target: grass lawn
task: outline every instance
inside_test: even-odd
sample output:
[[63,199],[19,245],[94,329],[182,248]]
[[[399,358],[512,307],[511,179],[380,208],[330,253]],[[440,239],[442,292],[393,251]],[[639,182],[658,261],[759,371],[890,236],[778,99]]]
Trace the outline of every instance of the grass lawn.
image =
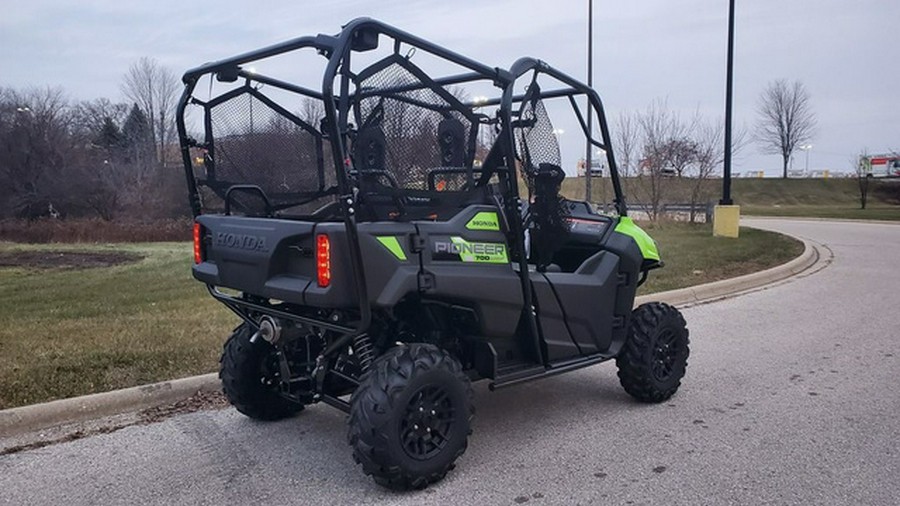
[[[190,277],[191,251],[190,243],[144,243],[105,245],[27,245],[0,242],[0,409],[216,371],[222,342],[238,319],[208,295],[204,287]],[[646,227],[659,244],[666,267],[654,272],[639,293],[672,289],[751,272],[785,262],[803,251],[800,242],[772,233],[743,228],[739,239],[712,238],[709,226],[667,223]],[[78,269],[2,267],[4,257],[50,251],[59,256],[74,252],[129,253],[144,259],[119,265]]]
[[0,409],[214,371],[221,344],[237,318],[211,298],[201,284],[190,277],[191,247],[190,243],[152,243],[101,245],[17,245],[0,242],[0,252],[9,253],[25,250],[82,251],[122,251],[140,254],[146,258],[138,262],[110,267],[79,269],[46,269],[0,268]]
[[744,227],[740,228],[740,237],[736,239],[730,238],[712,237],[712,224],[692,224],[676,222],[661,222],[657,224],[641,224],[658,243],[664,267],[651,272],[646,283],[639,288],[638,295],[675,289],[733,277],[758,271],[784,263],[800,255],[803,251],[803,244],[795,239],[777,233]]
[[[859,188],[856,178],[813,179],[747,178],[737,178],[732,181],[733,198],[741,207],[742,215],[828,218],[878,220],[900,220],[900,180],[873,180],[870,185],[867,210],[859,210]],[[690,203],[690,189],[697,181],[689,178],[671,178],[660,181],[661,202],[680,203]],[[635,178],[623,178],[622,182],[631,203],[647,201],[646,182]],[[575,200],[584,198],[584,178],[567,178],[562,185],[562,193]],[[712,179],[703,185],[699,202],[717,202],[721,195],[721,179]],[[592,188],[595,201],[612,200],[612,191],[609,179],[594,179]]]

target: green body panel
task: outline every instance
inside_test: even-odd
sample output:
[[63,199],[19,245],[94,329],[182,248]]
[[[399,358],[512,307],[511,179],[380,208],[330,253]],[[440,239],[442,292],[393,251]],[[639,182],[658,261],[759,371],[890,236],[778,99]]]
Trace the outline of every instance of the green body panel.
[[473,217],[472,217],[466,225],[467,230],[475,230],[500,231],[498,216],[496,212],[483,211],[478,213]]
[[633,238],[637,244],[645,260],[650,260],[659,261],[660,257],[656,243],[645,231],[635,224],[632,218],[626,216],[620,218],[615,231]]
[[375,238],[392,253],[397,258],[402,261],[406,261],[407,259],[406,253],[404,251],[398,240],[395,236],[379,236]]

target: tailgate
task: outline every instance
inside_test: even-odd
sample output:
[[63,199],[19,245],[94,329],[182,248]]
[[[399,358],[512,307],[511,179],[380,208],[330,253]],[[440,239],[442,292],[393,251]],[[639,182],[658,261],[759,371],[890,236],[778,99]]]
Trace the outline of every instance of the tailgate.
[[304,291],[311,282],[316,283],[316,267],[314,255],[314,223],[298,221],[218,215],[201,215],[196,220],[202,227],[203,260],[193,266],[193,274],[195,278],[207,284],[239,290],[246,293],[293,303],[302,304]]

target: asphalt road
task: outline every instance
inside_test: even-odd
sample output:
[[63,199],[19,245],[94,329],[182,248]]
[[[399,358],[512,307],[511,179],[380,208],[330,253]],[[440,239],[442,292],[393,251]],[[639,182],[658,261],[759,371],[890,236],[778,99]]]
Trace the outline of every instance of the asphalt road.
[[900,504],[900,317],[896,306],[900,299],[900,225],[754,220],[753,225],[790,232],[826,245],[834,254],[833,264],[823,270],[761,291],[683,310],[691,331],[692,351],[687,376],[677,396],[662,405],[638,405],[620,389],[612,363],[491,394],[482,383],[476,390],[476,419],[469,449],[444,481],[421,492],[398,494],[381,490],[353,463],[345,438],[344,415],[326,406],[314,406],[292,420],[268,424],[252,422],[229,409],[183,415],[160,423],[0,457],[0,503],[17,504],[480,504]]

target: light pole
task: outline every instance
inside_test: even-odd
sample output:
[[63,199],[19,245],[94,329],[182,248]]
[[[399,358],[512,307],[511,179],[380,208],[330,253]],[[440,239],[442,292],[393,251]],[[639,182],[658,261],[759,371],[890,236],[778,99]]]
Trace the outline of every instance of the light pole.
[[798,150],[799,149],[805,151],[806,156],[805,157],[805,173],[808,174],[809,170],[809,153],[813,146],[810,144],[805,144],[807,145],[799,146]]
[[[592,127],[592,108],[589,95],[587,98],[587,136],[585,156],[586,169],[585,174],[585,198],[587,202],[591,202],[592,198],[591,171],[591,149]],[[593,0],[588,0],[587,55],[587,86],[592,89],[592,28]]]
[[734,16],[735,0],[729,0],[727,46],[726,83],[724,154],[723,175],[723,195],[719,205],[715,206],[714,217],[713,236],[720,236],[737,238],[739,234],[740,211],[739,206],[735,206],[731,197],[732,134],[733,57],[734,37]]
[[728,32],[727,55],[726,88],[725,127],[725,132],[723,188],[723,196],[719,205],[732,205],[731,192],[732,133],[732,103],[733,81],[734,10],[735,0],[729,0]]

